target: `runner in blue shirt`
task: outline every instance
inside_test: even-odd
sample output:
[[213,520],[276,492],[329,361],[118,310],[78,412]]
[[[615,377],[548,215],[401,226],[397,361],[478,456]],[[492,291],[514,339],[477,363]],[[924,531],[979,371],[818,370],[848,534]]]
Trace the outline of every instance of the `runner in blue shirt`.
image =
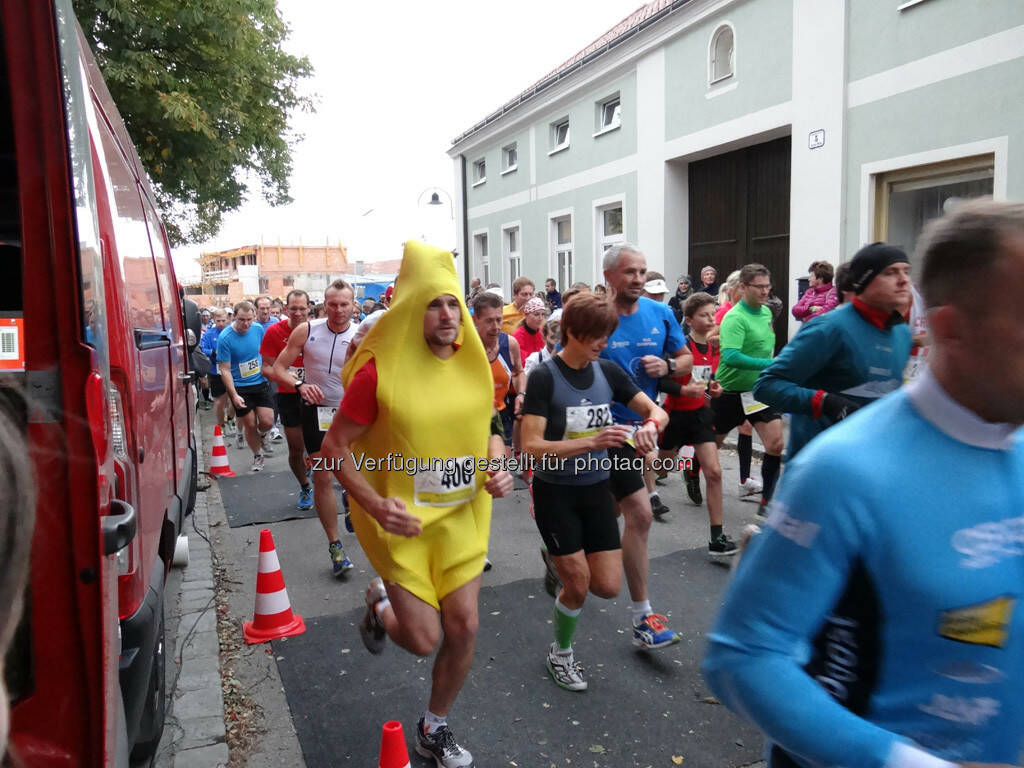
[[263,438],[273,424],[273,410],[266,379],[262,375],[262,359],[259,351],[264,332],[263,327],[254,321],[255,311],[253,305],[246,300],[234,305],[235,321],[222,331],[217,341],[217,357],[219,371],[230,400],[234,406],[238,423],[244,430],[245,439],[253,453],[252,472],[262,471],[264,464],[262,446]]
[[[692,357],[671,311],[667,306],[642,297],[647,273],[646,259],[636,246],[622,244],[611,248],[604,253],[603,266],[605,281],[609,285],[618,314],[618,326],[609,338],[601,356],[620,365],[640,389],[653,401],[657,396],[657,379],[672,373],[687,374],[692,366]],[[649,565],[647,543],[652,517],[652,504],[656,501],[661,511],[668,511],[650,490],[654,488],[653,473],[649,478],[649,487],[635,448],[628,445],[609,449],[609,457],[613,462],[609,480],[611,489],[625,522],[622,538],[623,563],[632,602],[634,644],[646,648],[659,648],[679,641],[679,636],[668,627],[665,615],[653,613],[648,596],[647,584]],[[647,421],[625,406],[613,402],[611,411],[616,423],[637,426]]]
[[1009,308],[1024,294],[1024,204],[980,201],[963,204],[924,232],[922,284],[934,340],[930,369],[906,388],[862,409],[812,440],[790,465],[771,504],[765,532],[754,537],[732,583],[715,626],[703,671],[714,692],[726,705],[752,720],[770,738],[769,768],[840,766],[851,768],[941,768],[1018,763],[1024,743],[1024,611],[1020,606],[1024,569],[1024,326]]

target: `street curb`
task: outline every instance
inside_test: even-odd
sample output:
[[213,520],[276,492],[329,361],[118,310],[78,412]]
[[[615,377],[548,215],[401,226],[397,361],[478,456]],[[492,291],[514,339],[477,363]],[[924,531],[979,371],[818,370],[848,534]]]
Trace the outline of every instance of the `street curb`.
[[[168,658],[168,700],[164,734],[155,764],[161,768],[219,767],[228,765],[229,753],[226,738],[221,681],[220,649],[216,627],[217,615],[215,597],[213,557],[209,541],[209,502],[207,490],[199,490],[192,514],[186,519],[181,533],[189,538],[189,564],[181,570],[180,590],[173,603],[168,595],[168,612],[172,614],[178,629],[175,636],[167,638],[168,652],[173,648],[173,657]],[[197,412],[194,427],[200,484],[206,478],[207,460],[205,456],[201,421]]]

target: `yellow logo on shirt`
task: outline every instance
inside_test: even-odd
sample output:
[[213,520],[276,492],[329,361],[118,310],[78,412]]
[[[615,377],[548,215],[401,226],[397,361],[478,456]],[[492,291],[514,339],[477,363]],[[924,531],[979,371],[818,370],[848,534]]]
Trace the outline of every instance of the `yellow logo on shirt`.
[[1004,596],[987,602],[941,612],[940,616],[938,632],[942,637],[960,642],[1001,648],[1005,647],[1009,633],[1009,626],[1015,606],[1016,599]]

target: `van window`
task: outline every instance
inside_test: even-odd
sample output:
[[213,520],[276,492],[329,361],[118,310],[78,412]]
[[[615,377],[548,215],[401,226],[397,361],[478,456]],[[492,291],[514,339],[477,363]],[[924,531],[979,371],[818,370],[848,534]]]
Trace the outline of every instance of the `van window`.
[[101,351],[101,369],[105,373],[109,367],[105,348],[107,335],[101,245],[98,233],[98,211],[91,158],[88,124],[96,121],[90,102],[84,73],[80,67],[80,45],[70,0],[57,0],[58,35],[61,55],[67,128],[81,271],[82,340]]
[[135,331],[136,344],[142,345],[163,338],[166,330],[154,268],[146,221],[136,180],[132,171],[104,121],[98,126],[103,156],[101,164],[109,174],[109,190],[113,196],[110,214],[112,218],[116,243],[114,244],[124,277],[130,321]]

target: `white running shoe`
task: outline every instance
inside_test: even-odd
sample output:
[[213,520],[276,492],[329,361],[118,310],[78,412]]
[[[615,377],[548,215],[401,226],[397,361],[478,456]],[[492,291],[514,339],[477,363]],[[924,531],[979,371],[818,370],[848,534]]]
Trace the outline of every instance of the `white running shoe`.
[[744,482],[738,484],[739,493],[738,494],[741,499],[758,496],[762,493],[763,489],[761,482],[752,477],[748,477]]
[[279,428],[275,425],[270,431],[269,436],[270,440],[274,442],[281,442],[284,438],[284,437]]
[[582,674],[582,671],[571,650],[566,653],[559,650],[557,642],[551,644],[546,660],[546,666],[555,683],[566,690],[575,691],[585,691],[588,685]]
[[264,470],[264,458],[262,454],[256,453],[258,454],[254,454],[252,464],[250,471],[254,473]]

